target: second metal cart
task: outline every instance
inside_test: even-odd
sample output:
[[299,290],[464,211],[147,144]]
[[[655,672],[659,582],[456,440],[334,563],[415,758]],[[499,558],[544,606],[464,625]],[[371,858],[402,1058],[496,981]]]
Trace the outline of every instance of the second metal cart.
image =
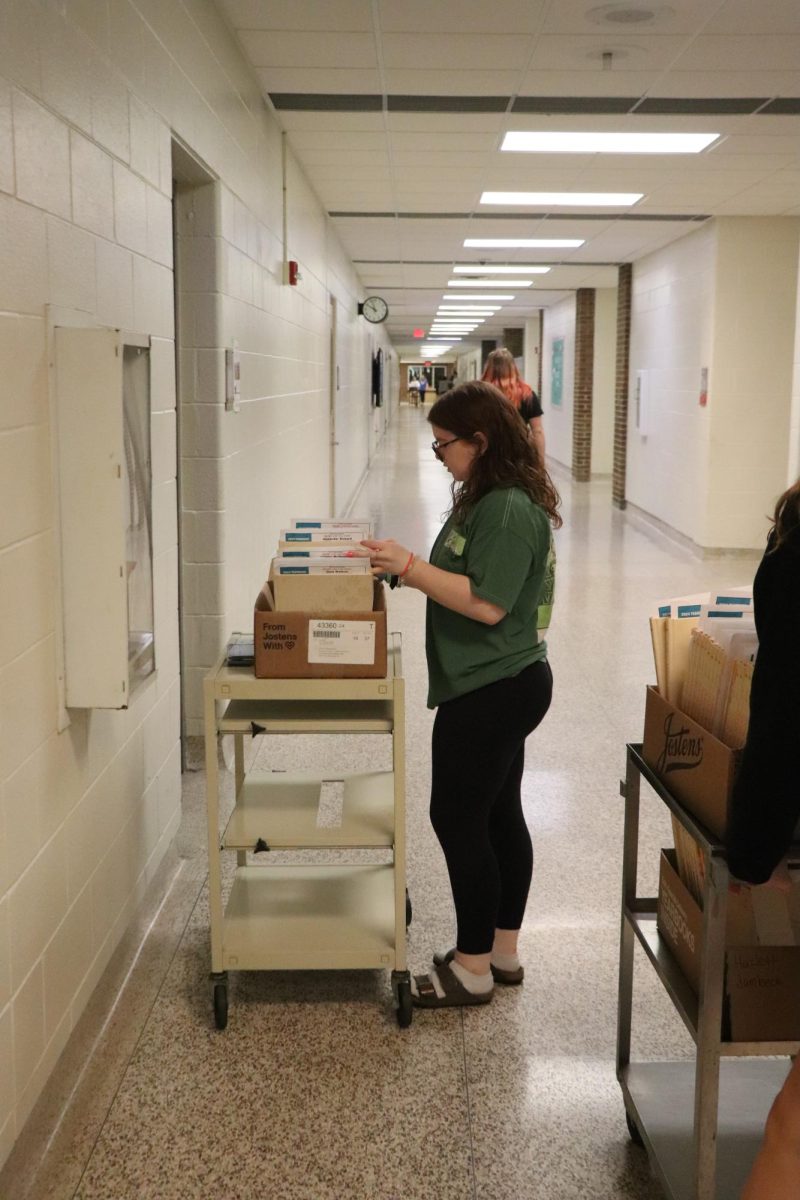
[[[391,634],[386,677],[375,679],[257,679],[251,668],[226,666],[224,655],[204,680],[209,856],[209,892],[214,1013],[219,1029],[228,1024],[228,970],[347,969],[390,968],[398,1022],[403,1028],[412,1022],[411,983],[406,961],[406,925],[410,915],[405,883],[404,685],[399,634]],[[245,771],[244,738],[252,734],[311,734],[388,734],[393,738],[391,771],[299,772]],[[373,865],[345,863],[268,865],[270,851],[320,849],[340,851],[365,848],[389,851],[391,862]],[[220,830],[218,734],[234,734],[236,804],[224,830]],[[343,792],[340,824],[327,827],[318,823],[321,790],[333,783]],[[232,889],[223,908],[221,853],[235,851],[237,863]],[[267,865],[252,863],[247,854],[264,855]]]
[[[786,1056],[798,1054],[800,1042],[735,1042],[722,1040],[726,917],[729,875],[723,846],[679,804],[641,757],[641,745],[627,745],[626,780],[620,785],[625,804],[617,1048],[617,1075],[622,1089],[630,1135],[646,1147],[654,1170],[669,1200],[738,1200],[762,1136],[768,1110],[787,1073]],[[637,896],[640,783],[642,776],[701,847],[705,861],[705,890],[703,898],[703,949],[699,995],[695,994],[656,928],[656,899]],[[695,1042],[695,1061],[635,1062],[630,1061],[633,988],[634,941],[638,940]]]

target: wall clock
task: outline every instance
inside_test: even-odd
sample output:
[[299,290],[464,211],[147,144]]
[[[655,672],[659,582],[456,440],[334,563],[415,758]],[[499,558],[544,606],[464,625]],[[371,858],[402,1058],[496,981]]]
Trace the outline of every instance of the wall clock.
[[387,302],[383,298],[376,296],[370,296],[358,305],[358,313],[371,323],[378,324],[386,320],[389,311]]

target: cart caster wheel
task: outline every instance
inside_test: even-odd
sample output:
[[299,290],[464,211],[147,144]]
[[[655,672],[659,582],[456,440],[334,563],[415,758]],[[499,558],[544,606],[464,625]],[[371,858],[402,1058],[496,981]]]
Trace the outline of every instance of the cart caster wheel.
[[394,971],[392,975],[392,989],[396,1012],[397,1021],[400,1028],[407,1028],[411,1025],[413,1012],[411,988],[411,977],[409,971],[400,972]]
[[406,889],[405,896],[405,920],[406,928],[408,928],[411,923],[413,914],[412,905],[408,889]]
[[410,983],[402,983],[398,989],[398,1001],[396,1013],[399,1028],[408,1028],[412,1023],[413,1011],[411,991]]
[[228,1019],[228,995],[226,983],[216,983],[213,990],[214,1014],[216,1028],[222,1030],[226,1028]]
[[639,1147],[644,1148],[644,1141],[638,1127],[626,1108],[625,1117],[630,1137],[633,1143]]

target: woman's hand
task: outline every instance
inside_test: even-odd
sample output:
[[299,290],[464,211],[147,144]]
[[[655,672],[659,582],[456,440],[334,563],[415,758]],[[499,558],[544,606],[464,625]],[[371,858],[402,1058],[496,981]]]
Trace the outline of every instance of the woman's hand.
[[383,574],[399,576],[406,568],[412,557],[412,552],[392,539],[364,540],[360,544],[368,549],[373,575],[379,575]]

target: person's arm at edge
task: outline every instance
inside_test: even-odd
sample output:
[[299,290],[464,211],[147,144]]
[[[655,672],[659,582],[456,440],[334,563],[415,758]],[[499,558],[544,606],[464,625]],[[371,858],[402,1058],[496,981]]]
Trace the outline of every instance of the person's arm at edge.
[[772,586],[779,587],[786,598],[779,621],[772,617],[769,642],[760,646],[751,691],[751,708],[748,734],[731,798],[726,840],[729,868],[735,877],[756,886],[767,882],[789,847],[800,812],[800,745],[796,732],[800,724],[800,681],[797,677],[797,664],[800,660],[800,600],[800,554],[780,550],[774,564],[779,573]]
[[540,462],[544,465],[545,455],[545,438],[542,417],[532,417],[529,423],[530,436],[539,456]]
[[449,609],[485,625],[496,625],[507,613],[502,607],[476,596],[473,592],[469,577],[441,569],[424,560],[414,556],[410,566],[406,567],[412,552],[389,539],[384,541],[365,541],[361,543],[371,551],[371,559],[374,573],[402,576],[403,585],[417,589],[434,601]]

